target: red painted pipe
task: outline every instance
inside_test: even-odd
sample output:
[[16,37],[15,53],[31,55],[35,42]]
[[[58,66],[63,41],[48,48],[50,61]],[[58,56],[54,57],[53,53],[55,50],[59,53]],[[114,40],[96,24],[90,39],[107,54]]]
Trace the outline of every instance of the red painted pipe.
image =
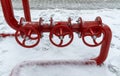
[[[17,20],[15,18],[12,4],[11,0],[1,0],[1,3],[3,12],[5,19],[9,26],[11,26],[14,30],[18,30],[19,26],[19,24]],[[24,10],[24,14],[26,21],[31,21],[30,9],[29,5],[29,1],[27,0],[22,0],[23,8]]]
[[17,30],[19,27],[18,21],[15,19],[13,9],[11,0],[1,0],[1,3],[3,12],[5,19],[9,26],[10,25],[13,29]]
[[[29,1],[27,0],[22,0],[24,12],[25,18],[27,22],[21,30],[17,30],[19,29],[19,25],[17,20],[15,19],[13,9],[11,0],[1,0],[1,3],[4,15],[5,18],[7,23],[14,29],[18,31],[26,30],[24,28],[24,27],[29,29],[29,30],[28,33],[31,30],[30,27],[36,29],[32,31],[35,31],[36,31],[40,33],[41,35],[41,32],[51,32],[51,30],[57,25],[55,24],[56,25],[50,24],[42,24],[42,26],[40,22],[31,22],[30,9],[29,5]],[[90,60],[93,60],[99,65],[103,63],[106,59],[108,55],[110,44],[112,36],[112,33],[110,29],[107,25],[102,24],[101,18],[99,17],[94,21],[87,21],[74,24],[71,24],[70,28],[72,31],[73,32],[80,32],[78,33],[82,32],[81,33],[85,31],[81,31],[90,27],[99,26],[101,26],[105,31],[105,37],[103,42],[101,48],[99,56],[93,59]],[[61,25],[68,26],[68,24],[71,22],[65,21],[61,21],[59,22],[55,22],[59,25],[57,26]],[[12,36],[10,35],[14,36],[14,34],[1,34],[1,36],[5,37],[8,36]],[[32,32],[34,33],[36,32]],[[18,34],[17,36],[19,36]],[[105,26],[102,26],[103,25]]]
[[30,11],[29,0],[22,0],[23,7],[24,13],[24,14],[26,21],[31,22],[31,18]]
[[[35,66],[40,68],[41,70],[42,68],[43,67],[47,67],[45,66],[50,67],[54,67],[54,68],[58,66],[64,65],[65,66],[69,66],[73,67],[74,66],[78,67],[79,66],[88,64],[92,65],[96,63],[95,62],[91,60],[92,61],[86,61],[74,60],[68,61],[70,60],[66,61],[68,60],[56,60],[58,61],[53,60],[51,61],[25,61],[18,65],[13,68],[11,74],[10,72],[10,76],[20,76],[20,75],[22,71],[21,71],[23,68]],[[48,68],[46,68],[46,69],[47,69]],[[46,73],[47,73],[47,72],[46,71]],[[68,72],[68,74],[69,74],[69,73]]]
[[6,38],[4,37],[15,36],[15,34],[14,33],[10,34],[2,33],[1,32],[0,37]]
[[104,42],[103,42],[101,47],[99,56],[96,58],[95,59],[96,63],[99,65],[103,63],[106,59],[108,55],[110,45],[112,37],[112,33],[110,29],[106,24],[103,28],[104,28],[106,34]]

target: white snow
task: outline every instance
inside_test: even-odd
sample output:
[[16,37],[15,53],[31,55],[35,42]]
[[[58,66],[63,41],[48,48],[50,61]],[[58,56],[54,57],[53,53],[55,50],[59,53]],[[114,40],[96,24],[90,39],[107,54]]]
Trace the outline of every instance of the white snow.
[[[21,71],[19,75],[22,76],[34,76],[32,75],[38,76],[42,75],[43,76],[49,76],[47,75],[52,76],[69,76],[67,75],[72,76],[81,76],[79,75],[85,76],[89,76],[87,75],[92,76],[106,76],[104,75],[110,76],[111,74],[105,66],[103,67],[96,66],[92,65],[87,66],[83,65],[82,66],[78,65],[57,65],[53,66],[41,66],[43,67],[37,66],[25,67],[21,69]],[[98,74],[99,73],[101,74]]]
[[[119,46],[120,40],[120,15],[120,10],[116,9],[110,9],[90,10],[75,10],[55,9],[49,9],[47,10],[31,10],[32,17],[33,21],[38,21],[39,19],[39,17],[43,17],[45,23],[49,23],[50,16],[51,17],[53,17],[54,21],[64,21],[68,19],[68,17],[71,17],[73,19],[72,22],[76,22],[76,20],[80,17],[82,17],[83,20],[93,20],[98,16],[100,16],[105,24],[108,24],[112,31],[113,37],[112,35],[112,40],[110,48],[108,57],[106,61],[105,60],[104,65],[99,66],[93,65],[89,66],[91,65],[75,66],[77,65],[72,66],[66,65],[68,66],[60,66],[62,65],[56,66],[48,66],[46,70],[46,67],[42,67],[34,66],[30,68],[28,67],[25,68],[27,69],[22,69],[22,71],[23,75],[21,73],[21,76],[34,76],[32,75],[43,76],[67,76],[65,75],[74,76],[120,76],[120,44]],[[78,38],[78,35],[74,33],[74,37],[75,36],[73,41],[69,46],[62,48],[55,47],[55,46],[50,43],[49,38],[49,34],[47,34],[45,33],[38,46],[31,48],[30,49],[21,47],[17,42],[16,42],[14,37],[2,38],[0,38],[0,76],[9,76],[9,75],[14,67],[20,63],[24,61],[31,60],[45,60],[43,61],[50,60],[82,60],[90,58],[95,57],[99,54],[99,51],[100,47],[90,48],[83,44],[82,40]],[[14,33],[15,31],[10,28],[5,21],[1,9],[0,12],[0,33]],[[15,16],[18,21],[22,15],[23,17],[23,11],[21,10],[15,10]],[[69,75],[68,73],[69,71]]]

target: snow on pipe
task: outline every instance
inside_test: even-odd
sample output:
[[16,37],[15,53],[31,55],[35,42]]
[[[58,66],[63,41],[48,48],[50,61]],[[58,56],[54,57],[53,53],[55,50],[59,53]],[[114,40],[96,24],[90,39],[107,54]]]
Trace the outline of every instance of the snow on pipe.
[[[22,46],[26,48],[31,48],[36,46],[40,42],[40,38],[42,38],[42,33],[46,32],[50,33],[49,38],[52,44],[58,47],[63,47],[67,46],[73,41],[74,37],[73,32],[79,33],[78,34],[81,39],[82,37],[83,42],[88,46],[91,47],[95,47],[101,45],[102,45],[101,48],[99,56],[95,58],[90,59],[90,60],[94,60],[98,65],[102,64],[106,59],[108,54],[109,49],[112,35],[112,33],[110,29],[107,25],[103,24],[101,18],[99,17],[96,18],[95,21],[82,21],[82,20],[81,16],[77,21],[77,23],[73,23],[71,22],[71,18],[68,18],[68,21],[62,21],[54,22],[52,18],[50,18],[50,23],[43,23],[44,20],[41,17],[38,22],[32,22],[31,20],[29,4],[29,1],[27,0],[26,1],[22,0],[23,4],[23,6],[25,18],[23,17],[21,17],[20,22],[16,21],[15,17],[14,17],[12,5],[11,0],[1,0],[1,2],[3,10],[4,16],[9,26],[10,25],[14,30],[15,28],[16,32],[15,34],[0,34],[1,37],[14,36],[15,36],[16,41]],[[54,40],[54,36],[58,37],[59,41],[58,43],[54,42],[57,40]],[[93,42],[92,43],[86,40],[86,37],[91,37],[92,40],[89,40]],[[68,37],[68,42],[64,43],[65,40],[64,39],[67,35]],[[31,43],[27,44],[28,40],[33,41],[31,45]],[[101,40],[96,40],[99,38],[101,38]]]
[[[28,67],[28,68],[31,67],[36,67],[42,70],[42,68],[48,69],[46,68],[51,67],[57,68],[58,66],[59,68],[64,67],[64,69],[66,65],[68,69],[68,66],[72,68],[73,70],[74,65],[76,67],[80,67],[82,65],[87,65],[85,64],[90,65],[96,65],[96,63],[92,60],[83,60],[85,61],[77,60],[69,61],[65,60],[59,61],[61,60],[56,61],[54,60],[52,61],[25,61],[18,65],[16,65],[10,74],[10,76],[22,76],[20,75],[24,73],[22,72],[23,70],[24,69]],[[40,70],[39,73],[41,73]],[[47,74],[46,71],[45,74]]]

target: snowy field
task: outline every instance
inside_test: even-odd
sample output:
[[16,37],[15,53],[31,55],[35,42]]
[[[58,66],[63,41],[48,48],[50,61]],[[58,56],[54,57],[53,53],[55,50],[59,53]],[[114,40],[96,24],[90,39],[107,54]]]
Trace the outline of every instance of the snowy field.
[[[31,10],[32,17],[33,21],[38,21],[39,19],[39,17],[43,17],[45,23],[49,23],[49,18],[52,17],[53,17],[54,21],[59,21],[64,20],[64,21],[68,19],[68,17],[71,17],[73,19],[72,22],[76,22],[76,20],[80,17],[82,17],[84,21],[85,20],[94,20],[97,16],[101,16],[103,23],[108,24],[112,31],[112,40],[110,48],[108,57],[104,64],[100,66],[93,65],[89,65],[73,66],[72,67],[68,65],[66,66],[60,66],[54,67],[55,66],[46,67],[40,67],[34,66],[30,68],[28,67],[22,69],[21,72],[20,76],[65,76],[120,76],[120,34],[120,10],[116,9],[110,9],[90,10],[75,10],[55,9],[49,9],[47,10]],[[38,46],[35,47],[30,49],[24,48],[17,44],[14,37],[2,38],[0,38],[0,76],[9,76],[10,73],[15,66],[24,61],[31,60],[40,60],[44,61],[49,60],[84,60],[89,58],[96,57],[99,53],[99,51],[100,47],[91,48],[84,45],[81,39],[78,38],[77,34],[73,34],[75,35],[73,42],[68,46],[64,48],[60,48],[56,47],[50,43],[49,38],[48,39],[49,34],[44,34],[44,36],[41,40]],[[14,33],[15,31],[10,28],[6,23],[3,16],[1,9],[0,11],[0,33]],[[15,10],[15,16],[18,21],[22,15],[23,17],[23,11],[21,10]],[[69,75],[68,73],[69,71]]]

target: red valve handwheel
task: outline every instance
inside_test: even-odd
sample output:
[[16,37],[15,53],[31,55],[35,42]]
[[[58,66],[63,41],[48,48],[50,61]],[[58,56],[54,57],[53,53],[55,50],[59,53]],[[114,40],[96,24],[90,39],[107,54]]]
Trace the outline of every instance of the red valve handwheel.
[[[94,26],[87,28],[83,31],[82,38],[83,42],[88,46],[93,47],[98,46],[103,43],[105,36],[105,31],[102,26]],[[89,43],[85,40],[85,37],[87,37],[90,36],[93,40],[93,44]],[[98,43],[96,39],[100,37],[101,37],[102,33],[103,34],[102,41],[101,39]]]
[[[73,33],[71,29],[67,26],[61,25],[57,25],[59,26],[55,26],[51,31],[49,36],[51,43],[58,47],[64,47],[70,44],[73,40]],[[55,36],[59,37],[60,41],[60,43],[59,44],[55,43],[52,39],[54,34]],[[70,40],[68,40],[70,41],[64,44],[63,38],[67,35],[69,35]]]
[[[22,46],[27,48],[31,48],[34,47],[39,43],[40,39],[40,35],[39,32],[33,27],[31,26],[27,27],[29,26],[25,27],[21,27],[19,31],[18,29],[15,34],[15,38],[18,43]],[[32,41],[36,41],[34,43],[30,44],[26,44],[27,40]],[[21,42],[19,36],[19,34],[22,38]]]

